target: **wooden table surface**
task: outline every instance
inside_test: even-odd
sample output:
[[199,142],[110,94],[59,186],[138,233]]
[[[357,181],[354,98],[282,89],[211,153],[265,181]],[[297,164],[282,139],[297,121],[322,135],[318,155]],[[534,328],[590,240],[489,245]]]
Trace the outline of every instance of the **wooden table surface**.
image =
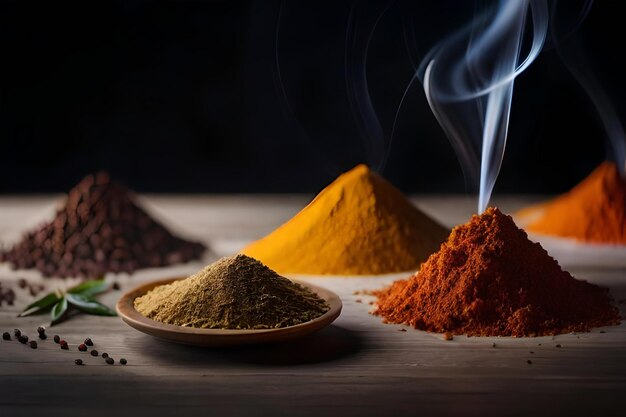
[[[48,330],[49,335],[57,333],[70,342],[70,351],[62,351],[49,337],[36,351],[15,341],[0,341],[0,417],[50,415],[77,416],[143,415],[156,416],[189,415],[355,416],[418,415],[498,415],[626,416],[626,329],[624,324],[587,333],[535,338],[476,338],[458,337],[446,342],[441,336],[381,323],[379,318],[369,314],[368,297],[353,294],[355,290],[380,288],[394,277],[361,278],[303,277],[338,293],[344,302],[344,312],[332,326],[304,339],[281,345],[214,349],[187,347],[156,340],[125,325],[119,318],[79,316]],[[302,196],[146,196],[142,199],[151,212],[178,233],[206,241],[213,251],[201,262],[168,268],[144,270],[132,276],[107,277],[122,284],[122,291],[148,280],[191,273],[217,257],[232,254],[247,242],[262,236],[296,213],[308,199]],[[7,245],[51,215],[57,196],[43,197],[0,197],[0,242]],[[15,284],[20,277],[43,282],[49,290],[74,281],[41,280],[33,271],[12,271],[6,265],[0,266],[0,283],[15,289],[18,298],[14,307],[0,306],[0,332],[18,327],[34,338],[37,325],[46,324],[47,317],[16,318],[16,313],[32,299]],[[420,207],[447,225],[465,222],[474,208],[474,198],[425,198],[415,198]],[[626,299],[626,270],[600,267],[571,272],[576,276],[611,287],[615,299]],[[93,339],[98,350],[118,359],[125,356],[129,365],[106,365],[103,360],[77,351],[76,347],[87,335]],[[533,199],[505,198],[495,201],[503,210],[511,212]],[[112,307],[122,292],[113,291],[100,298]],[[85,366],[73,365],[76,358],[84,359]]]

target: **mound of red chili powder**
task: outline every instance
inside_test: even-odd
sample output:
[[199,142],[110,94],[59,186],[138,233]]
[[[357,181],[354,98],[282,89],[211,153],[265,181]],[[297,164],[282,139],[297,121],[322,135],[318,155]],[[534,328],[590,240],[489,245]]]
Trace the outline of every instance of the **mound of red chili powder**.
[[382,316],[386,322],[408,324],[422,330],[479,336],[532,336],[551,335],[577,331],[587,331],[593,327],[619,324],[620,318],[617,309],[613,307],[607,290],[592,284],[575,279],[567,272],[562,270],[556,261],[537,243],[531,242],[524,231],[517,227],[510,216],[505,215],[496,208],[490,208],[480,216],[476,215],[466,224],[454,228],[446,243],[421,266],[420,270],[410,278],[394,282],[391,287],[375,293],[378,297],[376,314]]

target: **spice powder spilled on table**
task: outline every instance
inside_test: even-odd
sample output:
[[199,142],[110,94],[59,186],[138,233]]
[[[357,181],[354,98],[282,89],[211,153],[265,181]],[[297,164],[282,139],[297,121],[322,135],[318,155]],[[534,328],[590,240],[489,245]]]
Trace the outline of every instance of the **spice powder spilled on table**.
[[626,179],[621,176],[616,165],[610,162],[604,162],[579,184],[568,192],[549,202],[521,210],[518,214],[521,219],[528,218],[530,221],[526,228],[529,232],[570,238],[593,243],[626,244]]
[[414,270],[434,252],[449,234],[448,230],[419,210],[398,190],[364,165],[359,165],[338,178],[317,195],[313,201],[290,220],[268,235],[244,248],[241,252],[259,260],[280,273],[331,275],[374,275]]
[[110,178],[108,174],[102,172],[85,178],[69,192],[67,199],[52,221],[25,235],[22,240],[13,247],[0,253],[0,262],[8,262],[17,269],[36,268],[45,276],[98,278],[107,272],[123,272],[130,273],[140,268],[165,266],[200,258],[206,248],[200,243],[187,241],[175,236],[143,210],[136,202],[133,192]]
[[146,317],[168,324],[191,327],[221,329],[266,329],[286,327],[310,321],[322,315],[330,309],[327,303],[312,291],[305,287],[279,275],[255,259],[241,254],[219,260],[186,279],[156,287],[143,296],[137,298],[134,303],[136,310]]
[[376,314],[382,316],[386,322],[408,324],[423,330],[475,336],[537,336],[586,331],[593,327],[619,324],[620,318],[617,309],[613,307],[607,290],[584,281],[577,280],[559,266],[538,243],[531,242],[524,231],[518,228],[510,217],[492,207],[480,216],[475,215],[468,223],[454,228],[447,242],[423,264],[418,272],[408,279],[396,281],[388,288],[375,293],[378,297]]

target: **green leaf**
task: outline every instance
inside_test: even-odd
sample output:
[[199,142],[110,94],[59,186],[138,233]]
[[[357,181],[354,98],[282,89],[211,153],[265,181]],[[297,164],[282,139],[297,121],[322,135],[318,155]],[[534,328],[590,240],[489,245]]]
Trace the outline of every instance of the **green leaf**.
[[31,315],[36,313],[40,313],[45,311],[50,308],[56,303],[60,300],[60,298],[57,293],[51,293],[36,301],[27,306],[17,317],[23,317]]
[[110,286],[103,280],[91,280],[78,285],[68,290],[68,293],[73,294],[78,294],[88,298],[108,290]]
[[77,294],[67,294],[66,297],[68,302],[80,310],[87,313],[96,315],[109,316],[116,316],[117,313],[101,303],[97,301],[89,299],[81,295]]
[[51,312],[51,325],[55,325],[62,319],[68,308],[68,303],[66,297],[62,297],[57,304],[54,305]]

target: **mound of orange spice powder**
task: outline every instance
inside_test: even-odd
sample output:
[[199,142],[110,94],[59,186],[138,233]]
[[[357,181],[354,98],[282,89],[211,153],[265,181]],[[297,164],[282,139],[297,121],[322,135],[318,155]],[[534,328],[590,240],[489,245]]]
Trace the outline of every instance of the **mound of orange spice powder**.
[[568,192],[549,202],[520,211],[519,215],[521,219],[529,217],[530,221],[526,228],[530,232],[571,238],[583,241],[597,243],[626,244],[626,179],[621,176],[616,165],[610,162],[604,162],[579,184]]
[[428,256],[436,251],[449,234],[448,230],[413,205],[398,189],[364,165],[359,165],[340,176],[317,195],[312,202],[287,222],[268,235],[244,248],[241,253],[259,260],[272,269],[282,274],[350,275],[375,275],[415,270]]
[[531,242],[524,231],[517,227],[510,216],[504,214],[496,208],[489,208],[481,215],[476,215],[466,224],[455,227],[446,243],[423,264],[418,272],[408,279],[396,281],[388,288],[375,293],[378,297],[376,314],[382,316],[386,322],[407,324],[423,330],[475,336],[541,336],[588,330],[593,327],[619,324],[620,318],[617,309],[612,306],[608,291],[595,285],[575,279],[558,265],[538,243]]

